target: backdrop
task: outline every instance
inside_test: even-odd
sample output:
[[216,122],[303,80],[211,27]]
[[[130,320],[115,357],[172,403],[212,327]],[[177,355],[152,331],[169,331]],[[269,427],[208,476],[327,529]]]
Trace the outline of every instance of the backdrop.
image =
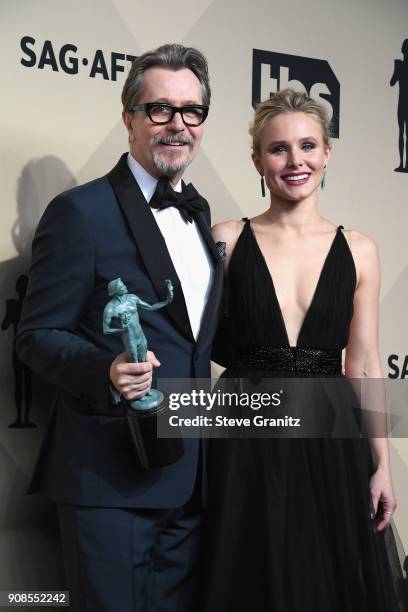
[[[47,589],[61,587],[61,566],[56,521],[52,505],[39,498],[24,494],[48,416],[50,392],[13,357],[12,342],[24,292],[32,234],[45,207],[55,193],[107,173],[127,146],[126,132],[121,120],[120,92],[133,57],[166,41],[199,47],[209,59],[213,97],[202,149],[187,176],[211,202],[214,221],[251,216],[263,210],[266,202],[260,197],[259,180],[251,162],[248,129],[255,102],[288,85],[304,89],[322,101],[333,115],[336,136],[327,176],[327,187],[320,199],[321,212],[335,223],[359,230],[374,238],[379,247],[382,265],[381,324],[381,349],[385,375],[393,383],[406,403],[404,380],[408,375],[406,308],[408,271],[406,242],[408,173],[405,152],[400,166],[399,146],[406,146],[402,129],[408,114],[408,44],[401,50],[408,33],[408,5],[406,0],[293,0],[289,4],[272,0],[188,0],[147,2],[139,0],[24,0],[2,0],[0,14],[2,27],[0,63],[2,76],[0,166],[3,201],[0,228],[1,343],[0,358],[1,393],[0,463],[1,485],[0,531],[0,589]],[[406,548],[408,544],[408,494],[406,489],[408,446],[402,427],[391,441],[393,469],[399,505],[395,521]]]

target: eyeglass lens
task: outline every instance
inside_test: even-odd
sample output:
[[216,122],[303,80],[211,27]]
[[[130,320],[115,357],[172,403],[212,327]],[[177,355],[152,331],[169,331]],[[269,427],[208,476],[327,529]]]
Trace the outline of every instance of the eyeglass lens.
[[[204,117],[204,113],[203,109],[196,107],[188,107],[180,109],[180,111],[183,119],[186,124],[193,125],[198,125],[202,122]],[[151,106],[149,110],[149,114],[153,122],[169,122],[172,118],[174,112],[172,108],[166,106],[160,105],[155,106]]]

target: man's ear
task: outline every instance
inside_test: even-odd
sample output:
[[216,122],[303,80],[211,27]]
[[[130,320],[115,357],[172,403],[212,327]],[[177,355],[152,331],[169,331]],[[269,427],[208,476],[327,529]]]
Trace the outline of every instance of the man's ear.
[[122,119],[125,125],[128,132],[129,140],[131,144],[134,140],[134,136],[132,124],[132,114],[126,111],[122,111]]
[[122,114],[122,119],[129,133],[132,129],[131,122],[132,121],[132,117],[130,113],[126,111],[123,111]]

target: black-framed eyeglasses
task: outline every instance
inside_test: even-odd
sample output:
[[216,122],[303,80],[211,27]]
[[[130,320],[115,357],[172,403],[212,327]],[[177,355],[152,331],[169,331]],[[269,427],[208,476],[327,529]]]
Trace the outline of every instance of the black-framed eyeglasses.
[[146,103],[134,106],[132,112],[141,111],[145,111],[152,123],[159,125],[164,125],[170,123],[173,118],[175,113],[179,112],[185,125],[191,127],[196,127],[202,124],[208,115],[209,107],[205,105],[188,105],[180,107],[176,107],[165,103]]

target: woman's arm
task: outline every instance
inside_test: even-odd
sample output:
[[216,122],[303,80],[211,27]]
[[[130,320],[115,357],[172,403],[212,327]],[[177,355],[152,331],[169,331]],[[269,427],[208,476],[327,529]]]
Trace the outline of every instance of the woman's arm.
[[226,272],[227,270],[231,256],[243,227],[243,222],[239,220],[232,220],[219,223],[212,227],[212,232],[213,238],[216,243],[225,243],[225,248],[224,267]]
[[378,342],[378,320],[380,281],[380,268],[377,247],[371,239],[357,232],[351,232],[350,240],[357,271],[357,286],[354,298],[354,312],[350,328],[349,342],[346,348],[345,373],[348,378],[368,379],[363,389],[364,393],[363,409],[379,411],[374,415],[376,427],[380,428],[379,436],[370,438],[373,461],[376,471],[372,477],[370,485],[374,512],[377,514],[378,505],[380,501],[382,506],[377,528],[381,530],[390,522],[391,516],[396,507],[396,502],[391,479],[389,450],[386,427],[387,421],[383,374],[380,361]]
[[[230,365],[231,343],[231,339],[229,335],[227,320],[227,297],[225,289],[224,291],[223,302],[212,349],[211,360],[223,367],[227,367]],[[242,221],[234,221],[234,220],[217,224],[213,226],[212,231],[213,238],[216,243],[221,243],[224,247],[224,269],[226,274],[232,253],[237,241],[243,226]]]

